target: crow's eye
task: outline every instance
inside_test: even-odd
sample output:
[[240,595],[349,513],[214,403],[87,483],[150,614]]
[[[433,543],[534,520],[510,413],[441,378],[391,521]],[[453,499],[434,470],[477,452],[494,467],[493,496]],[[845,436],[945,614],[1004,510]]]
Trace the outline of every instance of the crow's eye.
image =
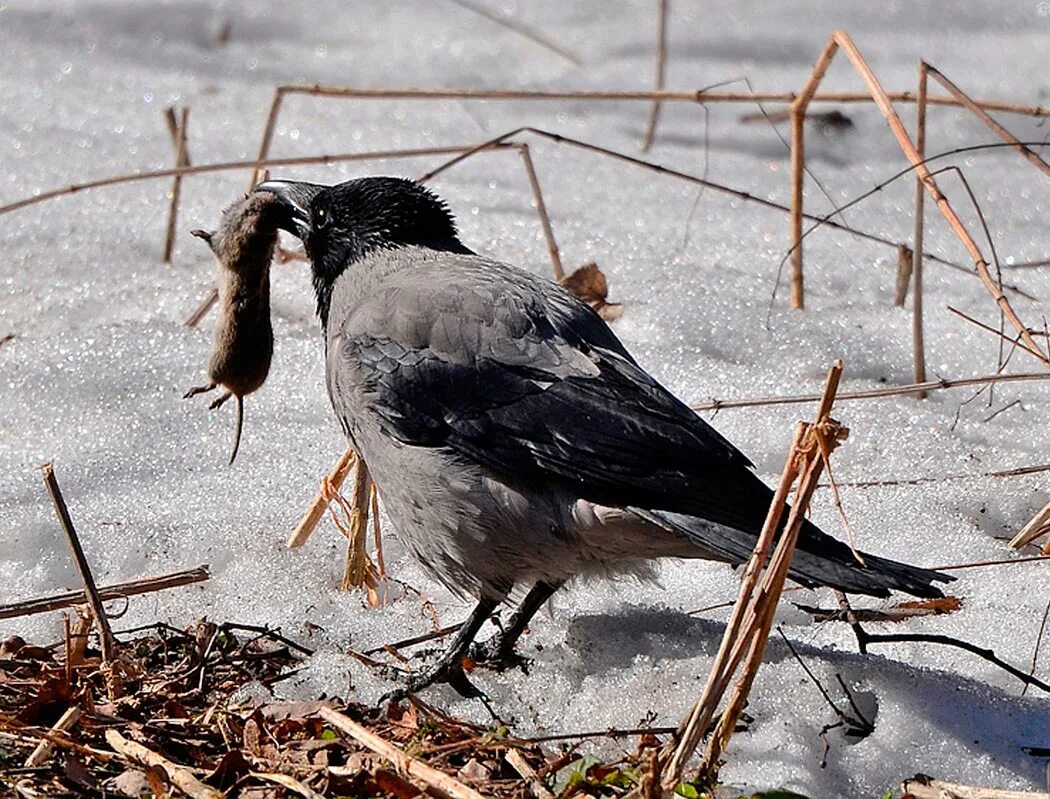
[[320,230],[325,228],[329,222],[329,214],[326,208],[322,206],[316,209],[314,215],[314,222],[313,226],[315,230]]

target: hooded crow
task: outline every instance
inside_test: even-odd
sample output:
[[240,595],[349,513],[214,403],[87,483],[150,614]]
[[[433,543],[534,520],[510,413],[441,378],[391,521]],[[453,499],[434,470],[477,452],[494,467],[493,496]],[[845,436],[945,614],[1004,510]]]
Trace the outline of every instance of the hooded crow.
[[[441,680],[469,696],[477,693],[462,671],[463,655],[502,666],[515,662],[515,643],[536,611],[569,579],[651,574],[655,558],[703,558],[741,565],[751,555],[773,495],[738,449],[640,367],[604,321],[588,306],[560,286],[521,269],[471,252],[460,240],[448,206],[422,185],[401,178],[371,177],[329,186],[273,179],[254,189],[275,194],[288,211],[283,226],[305,242],[326,343],[327,385],[332,405],[352,446],[367,463],[395,530],[427,571],[456,594],[475,597],[477,605],[444,654],[430,669],[409,679],[403,690],[414,692]],[[897,590],[925,598],[942,594],[933,584],[951,577],[868,554],[860,564],[849,547],[805,522],[789,574],[799,584],[878,596]],[[470,650],[475,635],[500,604],[520,592],[525,596],[499,634]]]

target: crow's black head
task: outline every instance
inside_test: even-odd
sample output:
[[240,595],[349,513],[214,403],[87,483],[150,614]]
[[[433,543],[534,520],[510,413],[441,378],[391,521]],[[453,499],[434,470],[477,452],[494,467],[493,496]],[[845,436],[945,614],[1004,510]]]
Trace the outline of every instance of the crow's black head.
[[282,226],[302,240],[313,267],[313,278],[322,325],[326,325],[332,288],[337,278],[357,261],[373,251],[415,245],[443,251],[469,252],[458,240],[454,219],[444,202],[422,185],[408,179],[389,177],[371,177],[352,180],[331,187],[301,182],[273,180],[259,184],[254,191],[266,191],[277,195],[287,209],[288,215]]

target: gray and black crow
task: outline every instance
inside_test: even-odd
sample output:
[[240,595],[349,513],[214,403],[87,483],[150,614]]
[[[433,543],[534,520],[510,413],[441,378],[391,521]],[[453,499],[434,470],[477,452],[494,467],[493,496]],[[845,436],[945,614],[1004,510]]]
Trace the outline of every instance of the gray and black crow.
[[[651,573],[654,558],[702,558],[741,564],[750,556],[773,496],[741,452],[640,367],[607,325],[590,307],[556,284],[521,269],[475,254],[461,243],[449,208],[425,187],[403,178],[373,177],[327,186],[292,181],[266,181],[255,189],[274,193],[288,209],[284,226],[303,240],[310,261],[327,351],[327,385],[332,405],[353,447],[367,463],[394,527],[428,572],[458,595],[473,595],[479,603],[435,666],[407,681],[409,692],[443,680],[467,695],[476,693],[462,672],[462,660],[484,621],[517,590],[528,590],[502,631],[470,652],[473,659],[505,666],[515,660],[514,645],[534,613],[570,578]],[[877,596],[898,590],[926,598],[942,594],[933,584],[951,577],[868,554],[860,564],[849,548],[806,521],[789,574],[797,583]]]

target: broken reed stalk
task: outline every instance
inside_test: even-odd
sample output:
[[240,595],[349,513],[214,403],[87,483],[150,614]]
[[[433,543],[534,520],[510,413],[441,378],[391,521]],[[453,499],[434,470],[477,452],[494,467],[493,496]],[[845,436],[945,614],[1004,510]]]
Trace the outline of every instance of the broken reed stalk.
[[318,492],[293,533],[286,542],[286,546],[290,548],[297,548],[302,546],[310,536],[329,506],[333,492],[338,492],[354,465],[356,458],[356,454],[352,447],[348,446],[333,469],[322,481]]
[[[190,166],[189,158],[187,150],[187,134],[189,107],[184,107],[181,111],[178,122],[175,121],[175,114],[174,107],[168,107],[165,111],[165,116],[175,149],[175,167]],[[176,233],[177,217],[181,191],[182,175],[176,174],[173,179],[166,235],[162,262],[170,264],[171,262]]]
[[174,763],[161,755],[136,742],[127,739],[114,729],[108,729],[105,733],[105,739],[111,748],[132,762],[149,767],[160,767],[165,773],[170,783],[186,794],[194,799],[222,799],[223,793],[197,780],[190,768]]
[[[791,557],[807,507],[824,465],[816,437],[823,436],[832,447],[845,436],[846,431],[829,416],[843,367],[839,360],[830,369],[815,423],[799,423],[790,452],[755,549],[746,566],[739,594],[705,687],[690,712],[682,721],[675,741],[668,744],[661,755],[667,764],[661,784],[670,791],[681,781],[686,762],[710,727],[716,711],[733,675],[747,656],[744,668],[705,754],[703,771],[711,777],[718,769],[718,757],[728,742],[760,662],[773,617],[790,565]],[[771,558],[769,552],[777,533],[791,487],[802,475],[788,517]]]
[[[1050,534],[1050,502],[1048,502],[1025,526],[1009,543],[1010,548],[1020,549],[1045,534]],[[1050,538],[1049,536],[1041,551],[1043,555],[1050,555]]]
[[[98,597],[103,601],[178,587],[207,580],[210,576],[207,564],[192,569],[180,571],[154,577],[144,578],[98,588]],[[0,619],[20,617],[67,608],[87,601],[85,591],[71,591],[60,594],[12,603],[0,605]]]
[[1050,799],[1050,792],[1031,792],[969,786],[937,780],[924,775],[918,775],[903,782],[901,787],[904,796],[916,799]]
[[[914,284],[913,297],[913,313],[912,317],[914,382],[919,383],[926,381],[923,314],[923,264],[924,206],[925,188],[921,177],[917,175],[915,182],[915,203],[913,240],[911,256],[911,271]],[[919,70],[918,101],[916,111],[916,150],[920,159],[925,160],[927,93],[928,85],[926,64],[920,60]],[[918,392],[915,397],[922,400],[927,397],[926,392]]]
[[90,569],[53,470],[53,463],[47,462],[41,467],[44,484],[52,500],[55,510],[67,539],[84,586],[88,604],[99,628],[99,634],[103,668],[108,667],[116,655],[116,642]]
[[[876,105],[881,112],[905,155],[951,228],[973,260],[976,272],[1003,313],[1031,349],[1038,353],[1044,364],[1050,367],[1050,357],[1038,346],[989,272],[988,265],[976,243],[939,187],[924,160],[917,151],[893,106],[890,98],[848,34],[841,29],[833,33],[819,59],[810,82],[797,102],[792,104],[793,118],[803,115],[815,89],[835,54],[841,49],[865,84]],[[802,307],[801,302],[796,305],[795,285],[796,270],[798,279],[797,289],[801,290],[802,250],[800,238],[802,205],[801,175],[795,176],[796,142],[801,156],[802,139],[792,140],[793,181],[792,212],[792,234],[794,239],[792,254],[792,307]]]
[[[664,89],[666,71],[668,15],[669,0],[658,0],[658,33],[654,66],[654,90],[659,91]],[[643,152],[648,152],[653,143],[661,109],[661,103],[660,99],[654,99],[651,105],[647,124],[641,148]]]
[[438,770],[415,758],[342,714],[327,707],[320,707],[319,714],[326,722],[392,763],[400,774],[409,776],[422,782],[442,795],[456,799],[484,799],[481,794],[447,774]]
[[357,457],[354,481],[350,502],[349,535],[346,560],[341,586],[342,590],[359,587],[365,584],[368,562],[365,546],[367,537],[372,481],[364,460]]

